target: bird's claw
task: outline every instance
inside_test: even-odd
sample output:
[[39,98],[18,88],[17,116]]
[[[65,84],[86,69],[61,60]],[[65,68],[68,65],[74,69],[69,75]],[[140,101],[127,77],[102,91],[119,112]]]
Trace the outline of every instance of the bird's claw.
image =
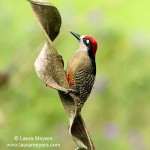
[[64,93],[66,94],[71,93],[75,95],[79,95],[79,92],[73,89],[68,89],[68,91]]
[[76,91],[72,89],[68,89],[65,93],[66,94],[71,93],[75,93]]

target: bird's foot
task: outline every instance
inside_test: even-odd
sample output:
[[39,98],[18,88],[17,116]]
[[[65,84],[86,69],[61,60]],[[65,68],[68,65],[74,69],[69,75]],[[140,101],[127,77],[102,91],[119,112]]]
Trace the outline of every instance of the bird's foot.
[[65,94],[71,93],[75,95],[79,95],[79,92],[73,89],[68,89],[68,90]]

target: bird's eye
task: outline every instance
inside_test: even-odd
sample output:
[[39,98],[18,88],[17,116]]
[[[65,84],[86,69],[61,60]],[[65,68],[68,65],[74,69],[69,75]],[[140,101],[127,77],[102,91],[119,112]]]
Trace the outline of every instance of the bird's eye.
[[83,42],[87,45],[91,44],[90,43],[90,40],[86,38],[83,38]]

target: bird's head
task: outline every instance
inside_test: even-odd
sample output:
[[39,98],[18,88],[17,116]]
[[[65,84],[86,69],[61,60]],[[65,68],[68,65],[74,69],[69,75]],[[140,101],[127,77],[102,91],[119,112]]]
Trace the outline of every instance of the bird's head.
[[85,35],[80,36],[80,35],[73,32],[69,32],[75,37],[76,37],[80,44],[80,46],[79,50],[86,51],[88,52],[89,56],[95,57],[95,56],[97,49],[98,46],[96,41],[93,37]]

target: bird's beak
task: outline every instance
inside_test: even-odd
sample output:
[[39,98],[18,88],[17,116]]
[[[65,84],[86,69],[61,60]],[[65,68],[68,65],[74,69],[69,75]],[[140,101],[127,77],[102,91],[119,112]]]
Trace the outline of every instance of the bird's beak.
[[70,31],[71,34],[78,39],[79,42],[80,40],[80,35]]

